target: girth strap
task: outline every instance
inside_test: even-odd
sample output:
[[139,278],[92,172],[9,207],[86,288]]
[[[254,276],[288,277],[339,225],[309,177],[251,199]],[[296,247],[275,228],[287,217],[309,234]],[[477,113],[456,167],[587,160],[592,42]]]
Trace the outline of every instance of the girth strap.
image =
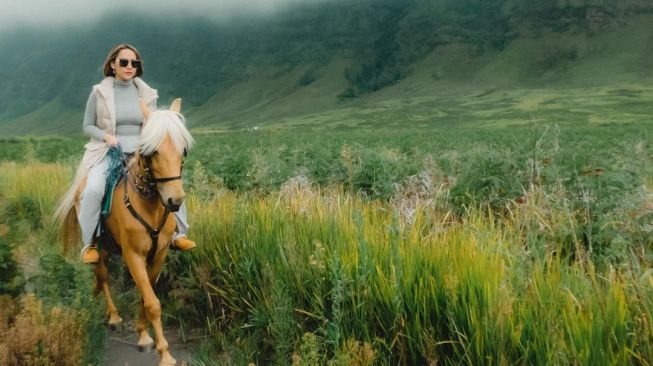
[[148,232],[152,242],[152,245],[148,253],[147,258],[147,264],[151,264],[155,254],[157,250],[157,245],[158,239],[160,232],[168,217],[169,211],[167,207],[165,207],[164,215],[161,221],[156,229],[152,228],[136,211],[131,204],[129,200],[127,187],[128,183],[128,179],[125,179],[124,190],[124,201],[125,205],[134,218],[141,223]]

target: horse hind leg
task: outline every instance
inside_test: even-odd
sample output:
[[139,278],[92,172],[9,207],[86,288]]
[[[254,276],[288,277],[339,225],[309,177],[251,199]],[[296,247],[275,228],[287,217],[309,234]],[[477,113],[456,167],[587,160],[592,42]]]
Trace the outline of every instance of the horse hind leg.
[[106,263],[108,256],[105,252],[101,252],[101,257],[99,262],[95,266],[94,270],[96,278],[96,286],[95,291],[96,295],[102,292],[104,296],[106,304],[106,314],[108,318],[108,326],[113,331],[122,331],[123,325],[123,320],[119,315],[116,307],[113,301],[109,290],[108,279],[108,269]]

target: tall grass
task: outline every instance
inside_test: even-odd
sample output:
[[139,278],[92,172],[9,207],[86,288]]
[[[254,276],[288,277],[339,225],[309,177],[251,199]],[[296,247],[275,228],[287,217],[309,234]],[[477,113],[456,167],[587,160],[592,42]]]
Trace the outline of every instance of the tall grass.
[[[653,284],[651,246],[650,150],[631,129],[619,146],[621,153],[610,149],[610,139],[598,139],[590,151],[559,148],[559,139],[585,144],[592,142],[579,135],[536,135],[532,141],[503,146],[511,138],[494,135],[465,151],[439,139],[443,154],[433,155],[408,148],[388,148],[379,140],[375,152],[345,140],[307,148],[290,145],[264,149],[262,142],[254,142],[256,152],[231,146],[232,153],[218,163],[208,164],[201,158],[217,152],[207,148],[193,166],[188,197],[192,237],[200,244],[195,253],[172,254],[161,278],[163,310],[186,326],[202,327],[219,355],[200,357],[202,364],[215,357],[219,363],[330,364],[575,364],[596,365],[649,364],[653,358]],[[25,238],[36,249],[42,243],[55,244],[56,235],[44,221],[72,175],[72,167],[33,161],[26,163],[2,163],[1,193],[12,242]],[[289,160],[305,162],[296,169],[276,159],[286,156],[280,151],[291,151]],[[45,298],[69,296],[56,285],[53,290],[40,290]],[[77,272],[53,271],[61,279]],[[310,165],[315,156],[324,166]]]
[[[225,188],[242,193],[268,194],[279,191],[284,183],[297,176],[304,176],[320,187],[342,186],[349,195],[361,194],[368,199],[390,201],[395,195],[396,187],[427,173],[433,186],[440,186],[452,212],[459,216],[464,215],[467,209],[488,205],[495,214],[506,215],[511,202],[520,199],[531,186],[544,189],[553,209],[572,214],[574,226],[565,242],[583,250],[595,260],[612,263],[627,262],[630,250],[651,243],[650,216],[641,212],[641,202],[649,199],[653,152],[647,142],[652,125],[644,123],[561,124],[541,123],[534,120],[528,125],[493,128],[463,125],[447,128],[440,126],[426,126],[422,129],[378,128],[372,133],[365,130],[334,131],[319,133],[299,129],[290,131],[254,131],[197,136],[197,147],[187,161],[188,185],[202,198],[211,197],[216,189]],[[30,156],[45,162],[70,162],[70,171],[79,158],[83,143],[81,139],[24,139],[1,141],[0,160],[28,162]]]
[[[569,256],[564,243],[546,240],[563,237],[573,224],[574,213],[548,207],[535,197],[545,192],[533,191],[523,206],[515,205],[510,217],[501,220],[474,209],[453,220],[440,201],[420,207],[410,221],[402,221],[396,210],[384,202],[366,200],[337,188],[325,190],[291,183],[279,192],[264,197],[223,191],[210,201],[189,197],[194,236],[201,245],[198,252],[180,264],[179,273],[201,280],[193,294],[207,293],[203,303],[189,297],[185,300],[192,313],[211,319],[218,332],[237,326],[243,329],[239,336],[248,338],[259,348],[258,360],[288,360],[288,342],[294,343],[296,364],[306,352],[307,333],[314,337],[311,357],[333,363],[340,359],[349,340],[368,343],[377,363],[386,364],[567,364],[604,365],[647,364],[653,353],[653,334],[650,321],[653,278],[640,270],[651,264],[635,256],[627,268],[604,266],[599,270],[588,256]],[[220,306],[221,310],[205,308],[207,303]]]
[[[24,164],[12,162],[4,163],[0,166],[3,173],[0,179],[0,186],[3,198],[11,204],[9,208],[14,216],[13,219],[24,219],[48,222],[48,218],[52,213],[52,209],[57,203],[69,183],[72,170],[66,169],[59,165],[43,163],[36,160],[31,160]],[[36,221],[34,225],[40,225]]]

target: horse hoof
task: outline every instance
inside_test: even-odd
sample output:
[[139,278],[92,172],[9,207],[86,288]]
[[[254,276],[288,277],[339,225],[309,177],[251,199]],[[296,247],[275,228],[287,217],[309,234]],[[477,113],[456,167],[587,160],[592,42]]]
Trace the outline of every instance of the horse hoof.
[[163,359],[160,361],[159,366],[177,366],[184,365],[184,363],[178,363],[175,359],[171,357],[172,358]]
[[177,360],[167,351],[163,351],[159,364],[159,366],[178,366]]
[[154,343],[151,343],[143,345],[138,345],[138,349],[139,351],[144,353],[148,353],[152,352],[155,348]]
[[118,333],[122,333],[124,329],[123,326],[123,322],[118,322],[120,323],[110,323],[108,326],[110,331]]

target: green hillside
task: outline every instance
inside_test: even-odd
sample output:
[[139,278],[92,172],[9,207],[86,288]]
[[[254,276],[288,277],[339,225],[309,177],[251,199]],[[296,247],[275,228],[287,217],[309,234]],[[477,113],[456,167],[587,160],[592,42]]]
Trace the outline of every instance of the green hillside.
[[364,0],[355,2],[333,1],[294,7],[275,16],[233,19],[219,24],[208,19],[170,18],[140,15],[129,17],[108,15],[92,27],[73,26],[61,30],[18,29],[0,36],[0,53],[5,61],[0,64],[0,132],[5,135],[79,133],[84,104],[92,85],[100,79],[101,62],[111,45],[125,40],[138,46],[145,61],[145,79],[161,92],[161,105],[177,96],[183,97],[189,123],[197,130],[237,129],[258,126],[328,128],[348,126],[393,126],[480,122],[495,123],[522,123],[532,118],[566,121],[638,120],[650,114],[649,104],[652,61],[653,6],[637,1],[488,1]]

